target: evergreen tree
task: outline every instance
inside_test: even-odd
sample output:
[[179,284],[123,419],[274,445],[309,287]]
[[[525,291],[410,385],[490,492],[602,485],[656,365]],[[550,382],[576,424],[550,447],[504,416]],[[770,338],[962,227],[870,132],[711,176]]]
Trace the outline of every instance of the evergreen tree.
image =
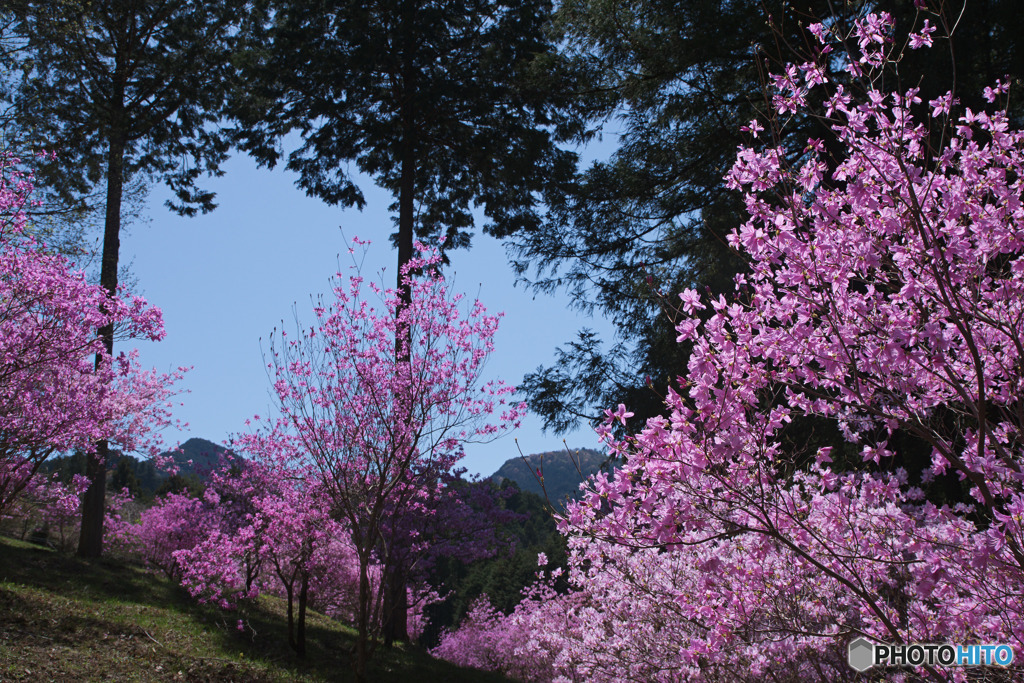
[[181,495],[187,495],[196,498],[201,498],[205,489],[205,485],[199,477],[195,473],[183,474],[175,474],[163,480],[156,490],[154,494],[156,498],[165,497],[170,494]]
[[427,239],[447,238],[444,249],[469,246],[474,207],[482,207],[488,221],[483,231],[498,236],[537,229],[541,222],[539,196],[572,171],[576,156],[557,147],[579,130],[569,111],[572,75],[559,69],[549,25],[550,3],[542,0],[506,4],[492,0],[382,0],[355,4],[333,0],[302,1],[272,0],[269,16],[244,60],[245,90],[236,101],[238,143],[262,165],[273,166],[280,161],[282,140],[302,140],[287,156],[286,167],[298,173],[297,186],[328,203],[361,208],[366,202],[349,169],[350,162],[393,195],[399,268],[412,257],[414,235]]
[[112,475],[110,484],[113,491],[127,490],[133,499],[138,498],[141,491],[141,486],[138,478],[135,472],[135,467],[138,463],[132,458],[128,456],[119,459]]
[[[583,310],[597,310],[614,320],[623,337],[609,349],[588,330],[561,349],[555,364],[528,375],[520,387],[528,394],[531,409],[543,415],[549,428],[562,432],[579,425],[579,417],[600,417],[600,408],[625,402],[635,414],[630,428],[640,428],[647,417],[662,412],[664,388],[687,369],[688,345],[678,344],[660,292],[677,292],[688,287],[725,293],[745,263],[725,244],[728,233],[742,223],[743,205],[736,194],[726,190],[722,179],[732,164],[737,146],[750,140],[740,129],[765,107],[765,73],[792,59],[792,51],[809,50],[799,28],[820,19],[845,28],[869,11],[888,10],[896,19],[898,35],[926,18],[953,38],[923,53],[908,52],[898,75],[905,87],[920,84],[925,100],[953,88],[964,103],[978,111],[982,89],[1008,74],[1017,79],[1024,74],[1024,28],[1018,4],[1012,0],[950,3],[939,12],[939,3],[904,0],[840,3],[821,1],[742,3],[710,0],[609,3],[598,0],[566,0],[558,16],[578,72],[590,74],[594,105],[620,142],[611,156],[582,170],[565,195],[553,198],[549,219],[540,229],[515,235],[516,269],[540,291],[566,290]],[[793,159],[802,154],[809,136],[834,146],[834,133],[807,117],[791,123],[780,143]],[[1018,103],[1013,113],[1019,119],[1024,110]]]
[[[195,183],[203,174],[219,174],[218,165],[225,160],[229,144],[215,127],[223,103],[232,39],[246,3],[241,0],[166,0],[159,2],[136,0],[4,0],[5,16],[14,17],[13,32],[24,49],[20,63],[24,76],[16,98],[16,121],[26,136],[59,153],[59,163],[41,166],[37,173],[40,183],[66,199],[69,205],[100,187],[105,193],[104,236],[99,283],[111,293],[117,289],[122,206],[126,184],[139,180],[164,180],[176,196],[167,205],[184,216],[214,209],[213,194],[199,190]],[[87,471],[92,483],[85,497],[79,555],[96,557],[102,550],[107,444],[101,441]],[[113,351],[113,328],[101,329],[108,353]]]
[[[298,172],[298,186],[329,203],[362,208],[365,200],[348,169],[350,162],[393,195],[396,215],[397,287],[408,297],[401,279],[402,267],[413,257],[415,235],[433,242],[444,238],[444,249],[469,246],[476,207],[489,219],[483,231],[498,236],[537,229],[542,221],[540,199],[572,174],[576,155],[557,146],[580,132],[570,95],[575,86],[572,73],[560,70],[549,23],[551,4],[543,0],[509,3],[490,0],[381,0],[356,4],[334,0],[301,1],[270,0],[264,25],[249,35],[254,41],[243,62],[245,89],[235,101],[238,143],[262,165],[273,166],[280,160],[283,141],[298,138],[302,143],[288,154],[286,168]],[[384,642],[406,638],[404,568],[387,567]]]

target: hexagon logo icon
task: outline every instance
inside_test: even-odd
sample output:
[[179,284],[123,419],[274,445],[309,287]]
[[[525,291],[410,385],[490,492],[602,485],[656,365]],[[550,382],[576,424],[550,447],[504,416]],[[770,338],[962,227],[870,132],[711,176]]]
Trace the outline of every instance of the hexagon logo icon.
[[849,643],[848,660],[849,666],[860,673],[870,668],[874,665],[874,645],[865,638],[861,637]]

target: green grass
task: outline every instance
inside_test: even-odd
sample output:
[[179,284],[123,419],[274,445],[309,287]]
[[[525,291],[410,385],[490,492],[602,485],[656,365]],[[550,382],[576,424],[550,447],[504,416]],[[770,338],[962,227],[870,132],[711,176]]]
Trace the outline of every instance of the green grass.
[[[299,660],[288,647],[284,602],[267,595],[232,612],[196,604],[181,587],[153,572],[113,560],[87,561],[21,542],[0,538],[0,681],[345,681],[353,679],[347,651],[354,641],[354,631],[313,611],[307,618],[307,658]],[[492,674],[455,667],[411,646],[402,644],[389,649],[378,649],[367,678],[371,681],[410,683],[428,681],[497,683],[506,679]],[[247,624],[244,633],[235,627],[240,617]]]

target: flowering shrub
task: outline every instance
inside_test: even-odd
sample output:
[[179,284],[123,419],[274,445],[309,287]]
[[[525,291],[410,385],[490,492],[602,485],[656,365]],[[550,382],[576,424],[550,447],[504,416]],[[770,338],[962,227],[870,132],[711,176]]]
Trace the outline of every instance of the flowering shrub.
[[185,570],[175,553],[192,549],[216,532],[217,514],[206,501],[183,494],[169,493],[148,509],[141,512],[138,523],[108,516],[108,522],[114,522],[110,529],[110,534],[117,544],[126,547],[149,565],[162,571],[171,579],[181,579]]
[[14,521],[10,527],[24,540],[31,533],[62,550],[70,550],[77,538],[79,497],[88,485],[88,480],[76,474],[66,486],[56,477],[45,477],[37,475],[29,480],[20,495],[7,510],[4,516]]
[[496,671],[512,679],[532,683],[544,683],[553,680],[555,671],[554,661],[565,641],[567,612],[563,598],[552,593],[543,595],[527,595],[511,615],[506,616],[492,606],[485,595],[480,597],[463,619],[457,630],[445,633],[439,645],[431,651],[432,655],[452,662],[460,666]]
[[[631,416],[625,406],[609,412],[601,436],[624,463],[613,475],[598,474],[560,524],[570,543],[570,580],[578,592],[567,604],[567,624],[547,622],[554,649],[554,674],[566,680],[846,680],[855,677],[846,660],[846,644],[860,635],[887,642],[1005,642],[1024,654],[1024,420],[1020,411],[1024,373],[1024,133],[1012,129],[1001,111],[960,111],[952,94],[922,103],[915,90],[888,92],[876,88],[897,54],[890,17],[881,13],[858,21],[849,37],[822,23],[810,26],[817,55],[773,78],[775,119],[809,111],[809,92],[821,92],[822,117],[846,148],[842,158],[830,158],[820,140],[809,140],[804,156],[792,167],[778,147],[743,147],[726,182],[743,193],[750,218],[730,239],[750,260],[750,274],[738,277],[734,297],[708,300],[692,290],[680,294],[678,339],[693,344],[688,373],[666,397],[667,416],[650,419],[641,433],[616,440],[610,426]],[[786,438],[791,424],[813,420],[835,425],[844,443],[803,453]],[[823,65],[833,46],[856,45],[846,69],[865,86],[863,97],[829,81]],[[923,489],[940,476],[964,481],[968,500],[946,504],[928,500]],[[885,672],[893,679],[967,680],[967,669],[926,666]],[[923,470],[909,470],[903,447],[911,437],[931,450]],[[907,41],[911,48],[929,45],[933,28],[928,23]],[[985,91],[991,104],[1007,94],[1005,82]],[[755,120],[747,128],[755,136],[764,128]]]
[[137,296],[109,297],[103,288],[89,284],[65,257],[49,253],[28,234],[24,209],[33,189],[29,178],[16,171],[18,160],[5,154],[0,157],[0,516],[8,508],[51,454],[77,449],[90,453],[98,439],[108,439],[127,451],[155,446],[155,429],[168,423],[170,387],[182,371],[169,375],[140,370],[135,352],[111,358],[104,349],[97,330],[112,324],[123,338],[161,339],[164,335],[161,313]]

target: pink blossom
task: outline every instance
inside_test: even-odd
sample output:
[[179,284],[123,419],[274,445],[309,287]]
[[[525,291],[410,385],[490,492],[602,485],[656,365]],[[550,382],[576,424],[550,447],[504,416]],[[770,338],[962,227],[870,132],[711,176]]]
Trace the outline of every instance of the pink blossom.
[[161,313],[143,299],[121,291],[113,298],[101,287],[89,284],[65,257],[47,252],[27,231],[24,209],[32,189],[30,179],[16,170],[18,160],[6,154],[0,157],[0,302],[0,442],[0,515],[8,508],[51,454],[76,450],[91,452],[96,441],[106,439],[122,450],[157,451],[159,428],[171,422],[167,399],[174,394],[170,386],[182,373],[163,374],[140,369],[135,351],[111,359],[101,342],[98,329],[113,324],[120,339],[144,338],[159,341],[164,335]]
[[[961,111],[951,94],[921,106],[916,90],[892,94],[877,88],[888,79],[874,78],[899,59],[890,16],[878,13],[857,20],[847,62],[864,92],[858,100],[839,86],[822,82],[827,117],[844,149],[829,167],[792,166],[779,148],[741,148],[725,182],[743,193],[750,216],[729,241],[749,259],[749,270],[732,296],[708,301],[711,316],[679,333],[693,347],[686,376],[666,393],[665,412],[635,433],[617,439],[608,425],[626,410],[607,411],[599,436],[623,462],[613,473],[593,476],[559,523],[571,550],[567,570],[572,593],[523,600],[511,615],[501,615],[480,603],[460,629],[446,636],[435,655],[529,680],[655,681],[847,680],[846,645],[856,634],[887,642],[1003,642],[1024,651],[1024,418],[1019,408],[1024,384],[1024,136],[1001,111]],[[772,78],[778,110],[810,117],[793,65]],[[845,442],[810,453],[786,429],[797,421],[833,427]],[[922,487],[939,475],[961,480],[974,500],[941,506],[928,500]],[[908,437],[931,448],[917,472],[905,470]],[[841,38],[817,25],[812,34],[842,49]],[[967,680],[964,671],[937,669],[936,679]],[[947,131],[946,146],[936,149],[928,126]],[[686,314],[697,308],[695,293],[683,293]],[[909,680],[923,672],[893,671],[894,680]],[[922,48],[932,39],[928,23],[917,39]]]

